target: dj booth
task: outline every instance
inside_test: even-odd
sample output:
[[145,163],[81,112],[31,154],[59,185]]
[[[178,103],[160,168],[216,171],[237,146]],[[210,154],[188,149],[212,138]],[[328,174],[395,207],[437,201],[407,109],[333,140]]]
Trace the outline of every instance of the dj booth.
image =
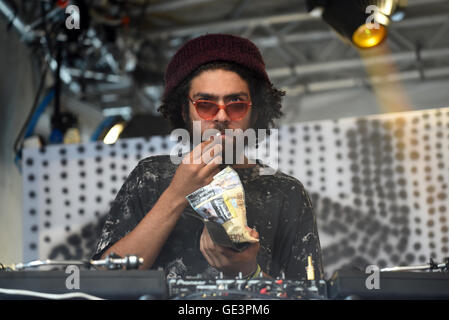
[[[369,285],[372,274],[357,270],[339,270],[328,280],[291,280],[282,278],[270,279],[265,278],[245,279],[241,277],[206,279],[200,277],[176,278],[167,279],[163,271],[157,270],[83,270],[77,266],[70,265],[76,269],[39,271],[35,270],[0,270],[0,299],[98,299],[181,300],[276,300],[381,299],[449,299],[449,274],[445,263],[445,268],[439,270],[384,272],[378,273],[378,282],[376,286]],[[77,276],[77,281],[73,281],[73,276]],[[69,270],[78,270],[73,273]]]

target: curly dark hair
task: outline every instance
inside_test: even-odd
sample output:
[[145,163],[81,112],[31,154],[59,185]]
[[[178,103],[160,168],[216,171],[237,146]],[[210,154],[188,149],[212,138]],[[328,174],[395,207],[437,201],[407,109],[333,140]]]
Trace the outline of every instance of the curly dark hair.
[[182,113],[188,114],[189,101],[188,96],[192,79],[201,73],[207,70],[215,70],[219,69],[236,72],[240,77],[248,83],[253,107],[253,112],[257,112],[257,118],[252,128],[256,130],[259,129],[271,129],[274,125],[274,119],[280,118],[283,114],[281,110],[281,102],[282,98],[285,94],[285,92],[277,89],[268,81],[258,76],[247,68],[235,63],[224,61],[214,61],[201,66],[193,72],[176,87],[169,96],[164,97],[158,111],[162,113],[164,117],[168,119],[174,129],[179,128],[189,129],[183,118]]

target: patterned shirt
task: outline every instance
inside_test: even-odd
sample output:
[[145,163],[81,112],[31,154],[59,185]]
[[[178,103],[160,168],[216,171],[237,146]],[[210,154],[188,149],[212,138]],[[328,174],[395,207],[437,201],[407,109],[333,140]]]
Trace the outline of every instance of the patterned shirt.
[[[244,189],[247,219],[248,226],[257,230],[259,234],[260,244],[257,260],[263,271],[276,278],[284,272],[286,279],[306,279],[306,269],[308,262],[308,256],[312,256],[316,279],[323,279],[321,251],[315,217],[310,199],[302,184],[298,180],[279,171],[272,175],[259,175],[260,167],[268,168],[258,161],[256,166],[249,168],[236,168]],[[165,189],[169,186],[177,168],[168,155],[149,157],[140,161],[125,182],[113,202],[95,250],[94,259],[99,259],[107,249],[134,229],[155,204]],[[178,276],[182,277],[199,275],[210,278],[218,275],[219,271],[209,265],[200,250],[200,239],[203,229],[202,221],[191,216],[196,214],[189,204],[184,210],[167,240],[163,246],[152,268],[163,268],[168,278]]]

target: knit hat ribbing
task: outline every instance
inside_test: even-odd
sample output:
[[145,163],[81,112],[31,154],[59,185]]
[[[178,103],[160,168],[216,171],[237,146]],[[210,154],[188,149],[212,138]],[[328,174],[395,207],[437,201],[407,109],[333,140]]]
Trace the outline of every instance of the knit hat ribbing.
[[268,75],[265,70],[265,65],[261,53],[254,43],[247,39],[232,35],[226,34],[208,34],[191,40],[184,44],[175,54],[168,65],[165,74],[165,83],[164,98],[169,96],[170,94],[182,81],[203,64],[214,61],[225,61],[237,63],[247,68],[252,71],[257,75],[269,81]]

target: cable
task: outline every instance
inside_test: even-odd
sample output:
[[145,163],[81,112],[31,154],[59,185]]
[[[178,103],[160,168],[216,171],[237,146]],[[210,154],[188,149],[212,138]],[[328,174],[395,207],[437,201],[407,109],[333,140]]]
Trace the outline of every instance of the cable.
[[43,293],[34,291],[15,289],[8,289],[0,288],[0,293],[11,295],[18,295],[35,297],[54,300],[70,299],[75,298],[83,298],[89,300],[106,300],[95,296],[80,292],[69,293],[59,294],[55,294]]
[[31,118],[27,127],[27,129],[24,135],[24,139],[30,137],[33,133],[38,121],[42,114],[53,99],[55,93],[54,89],[50,89],[46,95],[44,97],[35,111]]
[[18,135],[14,143],[14,152],[17,153],[20,151],[22,142],[23,136],[27,128],[30,121],[38,106],[39,100],[40,97],[45,84],[45,79],[47,72],[48,68],[46,63],[44,69],[42,73],[39,85],[33,104],[32,108],[30,112],[27,117],[27,118]]
[[[45,63],[44,71],[43,69],[38,87],[38,88],[31,110],[14,143],[14,151],[16,155],[15,161],[17,164],[21,157],[20,152],[22,148],[22,144],[24,139],[24,134],[28,127],[29,123],[38,107],[39,100],[45,85],[45,81],[48,69],[48,64],[50,63]],[[55,50],[55,48],[51,48],[49,32],[47,28],[47,22],[45,18],[46,14],[45,9],[43,3],[41,5],[41,13],[42,15],[45,34],[49,48],[49,52],[50,58]],[[63,27],[55,24],[54,29],[61,28]],[[50,30],[53,32],[56,30]],[[60,63],[58,63],[59,68]]]

